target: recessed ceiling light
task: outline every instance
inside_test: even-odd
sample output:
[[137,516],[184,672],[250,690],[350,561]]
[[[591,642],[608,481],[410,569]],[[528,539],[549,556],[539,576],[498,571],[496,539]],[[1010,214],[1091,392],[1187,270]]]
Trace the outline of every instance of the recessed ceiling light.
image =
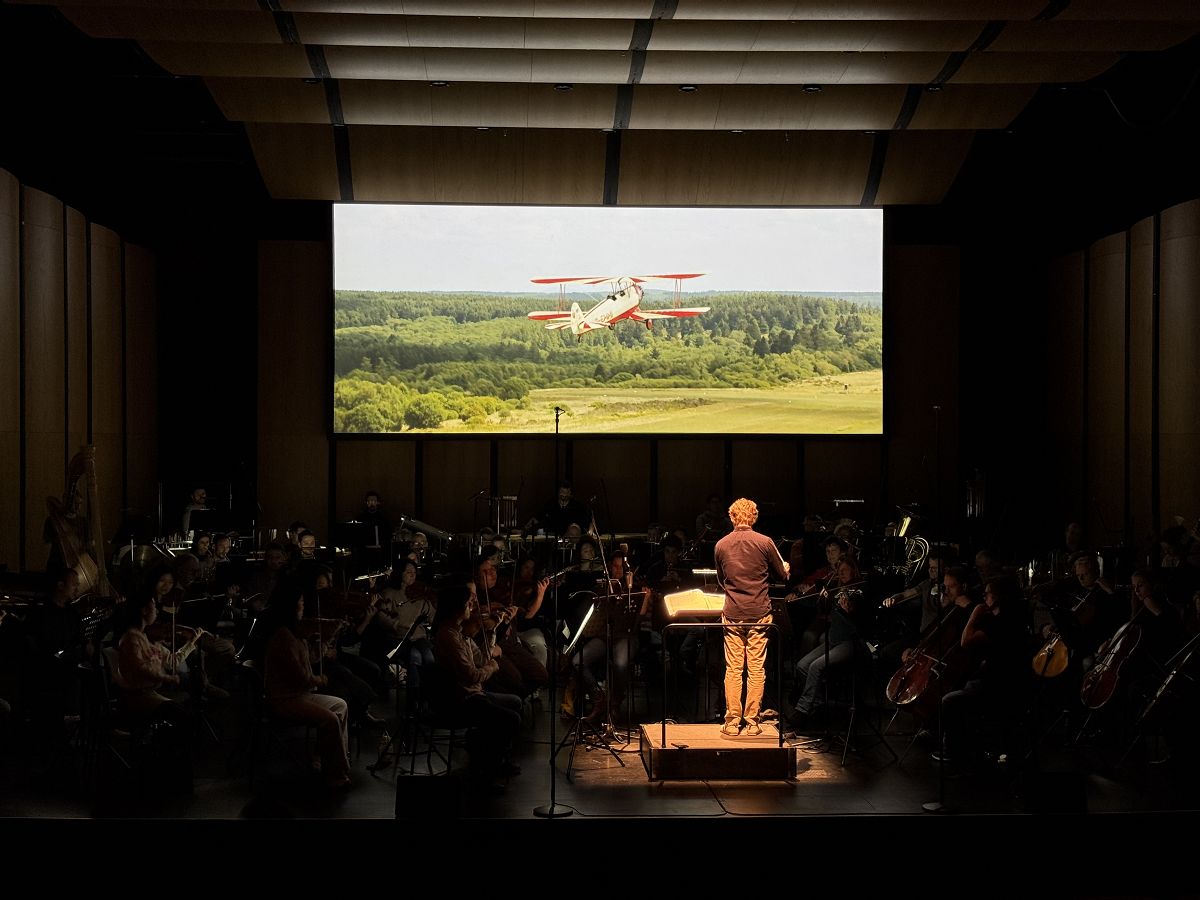
[[864,130],[863,133],[865,135],[875,135],[877,132],[874,130]]
[[490,130],[489,126],[476,126],[475,130],[480,131],[486,131]]
[[554,90],[561,92],[567,92],[573,90],[574,85],[570,83],[559,83],[554,85]]
[[308,85],[313,85],[320,84],[321,79],[316,77],[303,78],[303,82]]
[[440,88],[444,88],[449,86],[449,82],[442,80],[436,80],[430,82],[430,87]]
[[698,89],[696,85],[690,84],[679,85],[678,91],[688,93],[696,92]]
[[802,88],[803,91],[812,93],[821,92],[822,90],[822,86],[818,84],[805,84]]
[[941,84],[931,84],[926,86],[926,90],[929,92],[941,92],[943,88]]
[[732,129],[731,128],[730,133],[735,134],[740,134],[744,133],[744,129]]

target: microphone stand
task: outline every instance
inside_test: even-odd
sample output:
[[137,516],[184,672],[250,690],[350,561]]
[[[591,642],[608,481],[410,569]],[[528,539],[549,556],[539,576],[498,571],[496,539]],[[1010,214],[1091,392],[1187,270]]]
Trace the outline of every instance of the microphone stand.
[[[943,704],[945,695],[945,679],[939,679],[939,697],[936,727],[938,754],[938,800],[922,803],[922,809],[926,812],[938,814],[951,811],[945,806],[945,761]],[[942,521],[940,471],[940,405],[933,405],[934,420],[935,497],[935,513],[939,526]],[[939,603],[944,595],[944,565],[939,565]]]
[[[550,819],[568,817],[575,811],[569,807],[556,805],[556,779],[555,758],[557,754],[557,748],[555,740],[555,721],[557,717],[556,696],[557,673],[559,666],[559,656],[558,649],[560,636],[559,601],[559,579],[555,578],[551,586],[553,593],[552,599],[553,619],[548,653],[549,671],[549,752],[550,783],[549,804],[535,807],[532,813],[537,817]],[[554,454],[555,460],[555,483],[558,484],[559,464],[559,420],[562,410],[556,406],[554,410],[555,414]],[[557,548],[558,535],[554,534],[554,541]]]
[[404,752],[405,737],[401,727],[404,722],[400,709],[400,692],[401,684],[400,675],[402,663],[391,663],[402,648],[408,646],[417,627],[428,624],[426,615],[422,614],[415,619],[397,645],[385,655],[390,665],[395,665],[394,676],[394,690],[395,694],[394,705],[395,733],[386,735],[380,746],[376,762],[365,767],[373,775],[377,775],[388,755],[393,754],[393,775],[398,769],[401,756]]

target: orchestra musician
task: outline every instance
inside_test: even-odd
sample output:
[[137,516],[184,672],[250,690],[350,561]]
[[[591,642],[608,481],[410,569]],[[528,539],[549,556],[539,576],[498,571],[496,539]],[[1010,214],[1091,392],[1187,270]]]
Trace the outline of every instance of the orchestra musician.
[[520,641],[510,625],[520,612],[511,597],[511,583],[501,588],[497,566],[501,551],[492,544],[483,548],[476,566],[473,580],[479,600],[477,621],[467,625],[467,632],[485,645],[497,646],[503,651],[496,659],[500,671],[491,679],[496,690],[517,695],[522,698],[528,697],[544,688],[549,682],[549,672]]
[[492,682],[499,670],[498,660],[503,651],[493,644],[487,652],[464,630],[467,623],[478,619],[480,610],[474,582],[463,575],[451,578],[439,593],[433,631],[434,653],[438,670],[447,675],[445,696],[437,698],[449,710],[468,724],[467,739],[472,781],[478,788],[501,792],[505,786],[504,779],[520,773],[520,767],[511,762],[510,754],[521,723],[522,698],[514,694],[495,690]]
[[833,584],[810,595],[799,597],[793,602],[816,611],[828,609],[830,621],[823,640],[796,663],[798,694],[792,713],[786,717],[789,724],[797,733],[811,728],[821,702],[821,690],[830,673],[853,664],[857,653],[867,652],[861,646],[869,615],[861,591],[851,586],[860,581],[860,572],[855,561],[846,556],[839,561],[834,571]]
[[267,642],[263,653],[262,666],[266,701],[273,715],[283,720],[316,727],[321,763],[321,771],[326,784],[333,789],[345,788],[351,784],[347,737],[348,707],[344,699],[327,693],[314,691],[328,686],[328,677],[315,671],[302,625],[305,612],[304,590],[297,579],[287,579],[278,586],[266,618]]
[[377,664],[363,655],[346,651],[359,642],[363,633],[376,616],[378,595],[371,594],[354,603],[348,598],[335,598],[332,589],[332,570],[325,566],[319,566],[305,592],[311,600],[309,608],[314,617],[322,613],[324,618],[342,618],[341,622],[327,639],[321,629],[321,620],[317,620],[318,668],[326,676],[329,693],[345,700],[349,709],[349,723],[356,727],[382,727],[386,722],[370,712],[370,705],[377,697],[375,687],[382,683],[381,670]]
[[518,608],[517,617],[513,624],[519,639],[539,663],[547,667],[549,654],[547,632],[550,627],[543,610],[546,593],[552,582],[550,577],[538,577],[538,564],[535,558],[527,556],[518,562],[511,593],[512,604]]
[[1032,675],[1029,665],[1028,648],[1029,625],[1027,611],[1019,585],[1014,576],[1003,574],[989,578],[984,587],[983,602],[973,607],[961,634],[960,646],[971,654],[973,670],[961,688],[944,694],[941,701],[943,747],[934,753],[934,759],[956,762],[978,754],[980,733],[979,717],[990,717],[1001,730],[1001,752],[1008,750],[1006,743],[1016,736],[1015,726],[1027,703]]
[[163,642],[152,642],[147,633],[154,625],[160,613],[155,592],[147,592],[141,600],[132,599],[123,604],[118,625],[118,664],[112,675],[114,685],[120,690],[120,702],[128,715],[150,723],[167,724],[165,746],[170,752],[175,764],[168,769],[178,774],[180,787],[190,791],[192,780],[190,741],[194,725],[194,716],[180,700],[181,661],[193,651],[198,633],[194,632],[188,642],[173,653]]
[[390,573],[374,618],[363,635],[363,654],[374,661],[387,671],[388,655],[407,635],[408,641],[403,658],[397,658],[394,663],[406,666],[405,677],[413,688],[419,687],[421,668],[434,663],[430,627],[436,611],[431,592],[418,578],[417,562],[408,556],[396,560]]
[[734,530],[720,539],[713,550],[718,582],[726,595],[722,613],[725,657],[725,709],[722,733],[736,736],[744,724],[747,736],[762,734],[759,718],[766,678],[765,667],[772,617],[768,588],[772,579],[784,582],[790,574],[789,564],[784,562],[773,540],[752,530],[758,518],[757,504],[746,498],[739,498],[729,507],[728,514]]

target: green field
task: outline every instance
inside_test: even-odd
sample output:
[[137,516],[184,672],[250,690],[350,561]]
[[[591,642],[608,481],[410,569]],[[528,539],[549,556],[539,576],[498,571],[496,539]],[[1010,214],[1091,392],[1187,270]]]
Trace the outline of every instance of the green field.
[[554,433],[554,406],[564,409],[559,421],[559,433],[666,434],[878,434],[882,432],[882,369],[816,378],[772,389],[734,388],[549,388],[530,391],[529,409],[517,410],[505,417],[489,416],[487,421],[468,425],[453,419],[434,429],[413,429],[418,433]]

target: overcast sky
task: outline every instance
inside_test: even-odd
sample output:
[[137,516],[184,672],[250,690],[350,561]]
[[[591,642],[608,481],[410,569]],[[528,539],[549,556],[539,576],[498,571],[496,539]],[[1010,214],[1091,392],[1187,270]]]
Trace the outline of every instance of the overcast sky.
[[613,276],[701,272],[705,277],[682,282],[683,290],[882,291],[882,209],[662,208],[335,204],[335,289],[354,290],[557,292],[557,287],[530,283],[534,277]]

